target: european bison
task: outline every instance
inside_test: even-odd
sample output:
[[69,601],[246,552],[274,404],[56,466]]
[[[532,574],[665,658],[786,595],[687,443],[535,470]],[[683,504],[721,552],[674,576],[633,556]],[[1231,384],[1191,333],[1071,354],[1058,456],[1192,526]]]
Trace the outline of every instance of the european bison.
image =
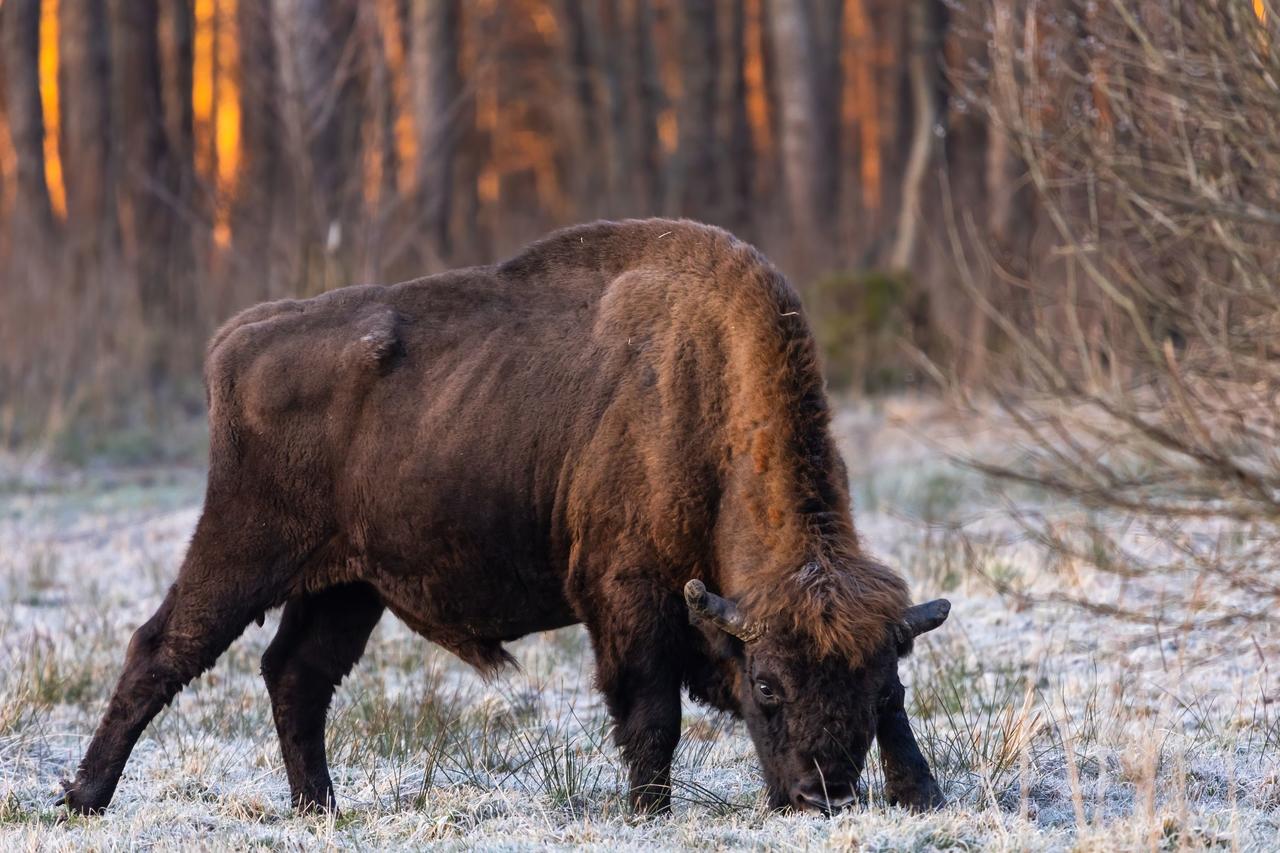
[[181,570],[159,610],[131,638],[122,675],[64,802],[79,813],[107,807],[132,748],[152,717],[266,611],[283,604],[283,621],[261,662],[294,803],[301,810],[334,806],[324,742],[325,715],[336,685],[356,663],[384,609],[486,673],[512,661],[501,644],[538,631],[585,622],[638,812],[670,808],[670,767],[680,734],[682,685],[693,698],[743,717],[758,751],[772,806],[831,812],[853,802],[871,739],[879,738],[889,800],[920,808],[943,799],[910,731],[896,662],[918,636],[946,619],[946,601],[910,607],[904,581],[863,553],[853,527],[844,466],[835,446],[814,344],[794,290],[759,253],[720,230],[680,220],[589,224],[557,232],[501,265],[459,270],[392,286],[352,286],[308,300],[260,304],[229,321],[211,341],[205,366],[211,443],[206,503]]

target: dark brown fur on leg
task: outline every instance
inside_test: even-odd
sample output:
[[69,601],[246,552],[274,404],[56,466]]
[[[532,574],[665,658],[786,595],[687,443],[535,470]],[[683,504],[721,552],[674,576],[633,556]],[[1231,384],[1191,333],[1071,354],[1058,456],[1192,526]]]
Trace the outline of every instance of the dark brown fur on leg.
[[911,729],[904,705],[904,691],[900,683],[887,700],[880,716],[877,733],[885,782],[885,798],[892,805],[899,805],[918,811],[941,808],[946,802],[926,760],[920,751]]
[[324,739],[326,714],[336,687],[361,657],[369,637],[383,612],[383,603],[371,587],[362,583],[338,587],[287,603],[278,632],[262,658],[262,672],[268,688],[294,806],[301,812],[337,808],[328,768]]
[[679,720],[680,714],[678,687],[673,697],[654,694],[642,699],[643,707],[634,708],[617,728],[616,737],[629,768],[630,800],[633,810],[639,815],[654,815],[668,813],[671,808],[671,764],[679,739]]
[[[615,739],[629,768],[630,800],[636,814],[649,815],[668,813],[671,808],[671,764],[680,736],[681,700],[679,659],[670,648],[675,632],[664,620],[662,605],[653,606],[648,595],[633,599],[619,598],[635,606],[614,614],[600,626],[592,625],[593,640],[597,648],[598,681],[615,722]],[[606,645],[611,647],[603,655],[600,650]]]
[[179,577],[154,615],[135,632],[128,647],[125,666],[100,724],[82,760],[73,783],[64,783],[65,793],[58,803],[82,814],[99,813],[108,806],[133,747],[151,720],[185,685],[211,667],[226,648],[271,603],[269,590],[235,581],[244,576],[244,566],[257,562],[234,558],[218,548],[203,516]]
[[177,589],[174,585],[154,615],[134,632],[127,650],[125,666],[102,720],[80,765],[74,782],[63,782],[64,793],[57,803],[81,814],[101,813],[110,802],[127,758],[146,725],[185,683],[181,674],[161,661],[158,652],[177,599]]

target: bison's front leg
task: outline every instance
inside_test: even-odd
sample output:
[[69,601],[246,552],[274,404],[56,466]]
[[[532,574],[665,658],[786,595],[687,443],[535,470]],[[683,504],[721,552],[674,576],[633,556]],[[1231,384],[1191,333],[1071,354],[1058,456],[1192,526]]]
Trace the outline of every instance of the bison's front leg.
[[671,811],[671,764],[680,736],[681,705],[679,660],[672,645],[676,635],[667,620],[668,609],[637,596],[617,611],[590,625],[597,657],[598,679],[615,722],[615,738],[629,769],[631,805],[637,814],[650,815]]
[[615,716],[617,723],[616,737],[629,768],[630,800],[634,811],[641,815],[668,813],[671,808],[671,767],[674,753],[679,741],[680,703],[678,683],[674,691],[644,690],[629,699],[634,705],[625,716]]
[[885,797],[891,805],[900,805],[919,811],[940,808],[946,803],[945,798],[915,740],[905,709],[905,689],[897,682],[882,707],[877,732],[885,781]]
[[295,809],[305,812],[334,808],[336,804],[325,751],[325,718],[336,687],[363,654],[368,638],[383,613],[383,602],[369,585],[355,584],[333,588],[286,604],[278,632],[262,658],[262,672],[271,698],[272,708]]

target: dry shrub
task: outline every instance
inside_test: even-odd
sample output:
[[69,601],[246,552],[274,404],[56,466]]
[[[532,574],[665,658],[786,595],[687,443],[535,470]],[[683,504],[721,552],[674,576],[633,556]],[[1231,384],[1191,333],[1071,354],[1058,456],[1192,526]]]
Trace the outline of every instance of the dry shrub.
[[1280,552],[1280,363],[1276,341],[1280,326],[1280,62],[1276,11],[1270,5],[1222,0],[1166,4],[1107,1],[1076,4],[1070,13],[1049,15],[1036,5],[996,4],[988,110],[1020,155],[1054,244],[1050,258],[1025,278],[1009,279],[1029,297],[1017,312],[988,298],[972,282],[976,254],[956,226],[951,234],[962,277],[1014,353],[1018,373],[1001,400],[1025,440],[1025,453],[979,464],[989,472],[1047,487],[1081,512],[1017,518],[1061,563],[1096,570],[1134,590],[1126,601],[1102,603],[1088,583],[1058,596],[1126,619],[1194,625],[1270,617],[1280,596],[1274,559]]

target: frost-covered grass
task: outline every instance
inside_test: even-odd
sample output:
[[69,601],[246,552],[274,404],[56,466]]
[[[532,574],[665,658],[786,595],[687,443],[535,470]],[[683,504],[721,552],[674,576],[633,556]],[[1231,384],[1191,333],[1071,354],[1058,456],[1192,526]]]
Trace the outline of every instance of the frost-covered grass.
[[[198,515],[203,480],[195,469],[51,474],[39,468],[0,467],[0,847],[31,849],[132,847],[592,847],[605,849],[865,847],[871,849],[1274,849],[1280,832],[1280,676],[1275,671],[1280,628],[1257,625],[1194,633],[1127,626],[1067,608],[1019,609],[992,591],[991,579],[1024,589],[1083,584],[1099,597],[1134,594],[1047,563],[1024,542],[962,535],[953,522],[966,521],[999,530],[997,504],[982,481],[911,437],[920,434],[952,447],[984,441],[970,425],[939,418],[926,407],[901,404],[842,415],[838,423],[854,482],[858,522],[871,548],[909,575],[918,598],[946,594],[955,604],[950,622],[923,640],[903,668],[918,734],[953,805],[923,817],[886,807],[874,797],[870,807],[830,820],[765,812],[753,750],[741,726],[687,703],[674,817],[638,822],[627,814],[622,770],[601,699],[593,692],[590,648],[580,627],[528,638],[510,647],[522,666],[488,683],[387,616],[361,664],[338,692],[329,727],[330,760],[342,811],[338,817],[293,816],[258,663],[275,625],[252,626],[217,665],[156,719],[140,743],[106,817],[65,819],[50,806],[60,778],[71,776],[116,677],[130,632],[158,606]],[[1050,499],[1027,491],[1028,505]]]

